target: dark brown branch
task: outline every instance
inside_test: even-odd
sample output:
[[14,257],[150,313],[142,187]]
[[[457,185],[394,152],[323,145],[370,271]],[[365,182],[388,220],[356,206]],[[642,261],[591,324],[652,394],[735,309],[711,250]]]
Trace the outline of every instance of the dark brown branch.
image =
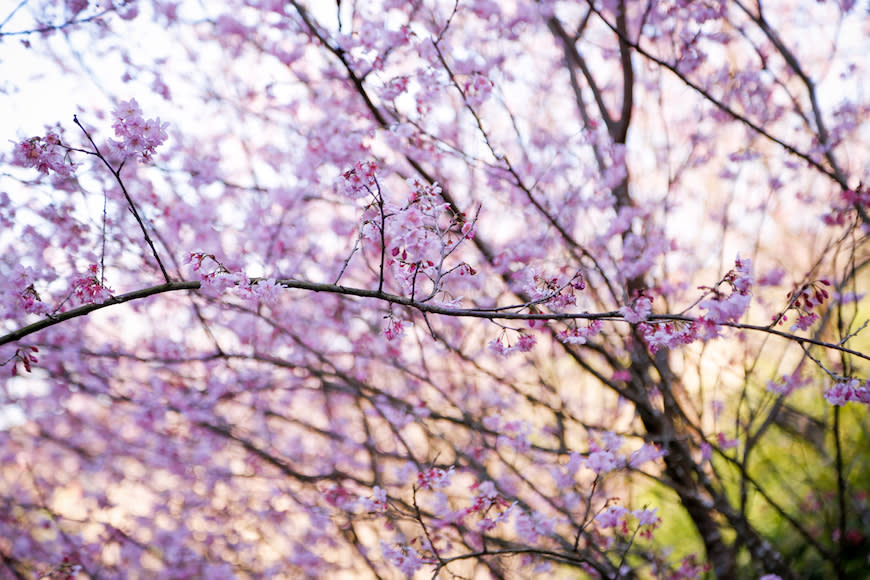
[[845,189],[849,189],[836,170],[826,167],[808,154],[787,143],[769,132],[746,116],[739,113],[722,101],[713,96],[710,92],[681,73],[676,66],[656,56],[641,46],[638,41],[633,41],[622,33],[615,24],[611,23],[595,6],[594,2],[589,1],[589,5],[607,27],[617,34],[626,45],[651,62],[671,72],[686,85],[700,95],[706,100],[735,120],[741,123],[769,141],[781,147],[789,153],[805,161],[811,166],[834,181]]
[[[488,309],[467,309],[444,307],[410,298],[373,290],[291,279],[279,279],[275,281],[285,288],[377,299],[386,302],[415,309],[424,313],[454,317],[496,320],[532,320],[555,321],[580,320],[604,320],[623,321],[622,313],[616,311],[593,313],[586,312],[574,313],[523,313],[515,311],[526,309],[534,303],[527,303]],[[165,293],[186,290],[198,290],[202,287],[200,281],[176,281],[137,290],[110,298],[101,304],[87,304],[46,318],[18,329],[0,337],[0,345],[11,343],[42,330],[107,307]],[[784,332],[771,327],[733,322],[720,324],[721,326],[770,334],[790,340],[802,345],[808,344],[844,353],[870,361],[870,355],[836,344]],[[678,322],[691,323],[696,320],[690,316],[671,314],[652,314],[647,320],[651,323]],[[253,285],[261,279],[251,279]]]

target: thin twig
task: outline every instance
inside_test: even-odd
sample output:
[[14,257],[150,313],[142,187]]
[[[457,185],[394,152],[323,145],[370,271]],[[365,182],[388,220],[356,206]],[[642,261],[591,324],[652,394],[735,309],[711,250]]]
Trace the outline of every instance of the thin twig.
[[156,248],[148,233],[147,229],[138,211],[121,178],[120,173],[123,167],[124,163],[119,166],[117,170],[113,167],[100,151],[98,147],[89,133],[78,120],[76,115],[74,115],[73,121],[83,132],[94,148],[94,152],[89,152],[99,158],[112,174],[120,187],[128,203],[130,209],[143,233],[146,242],[150,248],[160,269],[165,281],[169,283],[171,279],[157,252]]

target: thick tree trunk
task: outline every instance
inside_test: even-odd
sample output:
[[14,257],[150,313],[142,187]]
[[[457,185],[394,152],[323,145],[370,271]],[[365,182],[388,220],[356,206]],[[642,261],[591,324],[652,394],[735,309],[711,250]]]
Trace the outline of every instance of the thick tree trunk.
[[[725,524],[738,533],[739,540],[748,550],[756,566],[766,572],[778,574],[783,580],[795,580],[799,578],[789,566],[781,554],[765,541],[743,515],[733,508],[725,494],[716,492],[692,456],[692,449],[686,442],[696,440],[697,435],[689,430],[683,420],[684,413],[671,387],[675,382],[675,376],[671,373],[666,352],[658,352],[653,363],[642,345],[634,352],[632,372],[636,379],[633,384],[637,413],[651,441],[662,445],[667,451],[664,474],[692,520],[704,544],[707,558],[716,577],[724,580],[737,577],[737,547],[723,538],[721,525]],[[649,397],[650,385],[654,385],[664,398],[664,412],[660,411]],[[653,380],[650,371],[651,367],[655,368],[661,380]]]

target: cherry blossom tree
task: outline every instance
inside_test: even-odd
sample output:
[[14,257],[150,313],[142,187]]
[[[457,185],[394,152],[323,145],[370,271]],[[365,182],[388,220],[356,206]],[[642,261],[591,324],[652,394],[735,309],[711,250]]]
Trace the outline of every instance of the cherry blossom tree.
[[47,578],[854,578],[870,565],[870,436],[866,300],[870,198],[869,7],[849,0],[509,0],[223,0],[20,0],[0,12],[3,111],[11,124],[0,160],[0,386],[0,578]]

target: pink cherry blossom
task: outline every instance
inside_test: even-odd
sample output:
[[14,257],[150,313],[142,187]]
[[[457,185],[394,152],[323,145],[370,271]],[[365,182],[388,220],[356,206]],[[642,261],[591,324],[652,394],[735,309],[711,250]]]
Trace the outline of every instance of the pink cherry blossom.
[[625,516],[629,514],[629,510],[623,506],[617,505],[611,505],[596,516],[595,519],[602,528],[617,528],[623,525]]
[[870,398],[866,346],[870,120],[868,12],[857,1],[651,2],[532,0],[323,1],[229,0],[218,2],[66,0],[14,3],[0,13],[6,67],[0,90],[6,135],[0,143],[0,459],[0,567],[9,578],[476,577],[728,578],[747,575],[840,577],[866,567],[865,439]]
[[631,453],[629,460],[629,465],[634,468],[637,468],[650,461],[656,461],[662,457],[667,453],[662,447],[648,444],[644,444],[642,447]]
[[67,150],[62,144],[58,134],[50,132],[44,137],[34,137],[16,144],[12,154],[11,162],[22,167],[33,167],[43,174],[47,174],[52,171],[62,176],[71,176],[76,167]]
[[446,470],[439,468],[431,468],[424,472],[417,473],[417,486],[422,489],[442,489],[449,486],[451,477],[455,469],[451,467]]
[[853,378],[848,380],[842,381],[835,383],[833,387],[825,391],[824,396],[827,402],[834,406],[842,406],[850,402],[861,402],[866,404],[870,404],[870,389],[866,383],[862,384],[858,379]]
[[75,305],[96,303],[99,304],[104,302],[112,297],[112,291],[100,278],[98,274],[98,266],[93,264],[88,267],[87,273],[73,279],[72,284],[73,301]]
[[168,123],[162,123],[159,118],[153,119],[144,119],[138,103],[134,97],[128,101],[121,101],[114,113],[115,119],[113,125],[115,136],[119,138],[118,146],[119,150],[126,154],[136,155],[144,161],[150,160],[156,150],[167,138],[166,128],[168,127]]
[[633,302],[631,306],[623,306],[620,311],[627,323],[628,322],[634,324],[645,321],[651,313],[651,301],[649,297],[641,295]]
[[529,514],[521,510],[515,518],[515,523],[518,535],[525,541],[531,544],[537,543],[542,536],[549,535],[553,530],[553,522],[538,512]]

